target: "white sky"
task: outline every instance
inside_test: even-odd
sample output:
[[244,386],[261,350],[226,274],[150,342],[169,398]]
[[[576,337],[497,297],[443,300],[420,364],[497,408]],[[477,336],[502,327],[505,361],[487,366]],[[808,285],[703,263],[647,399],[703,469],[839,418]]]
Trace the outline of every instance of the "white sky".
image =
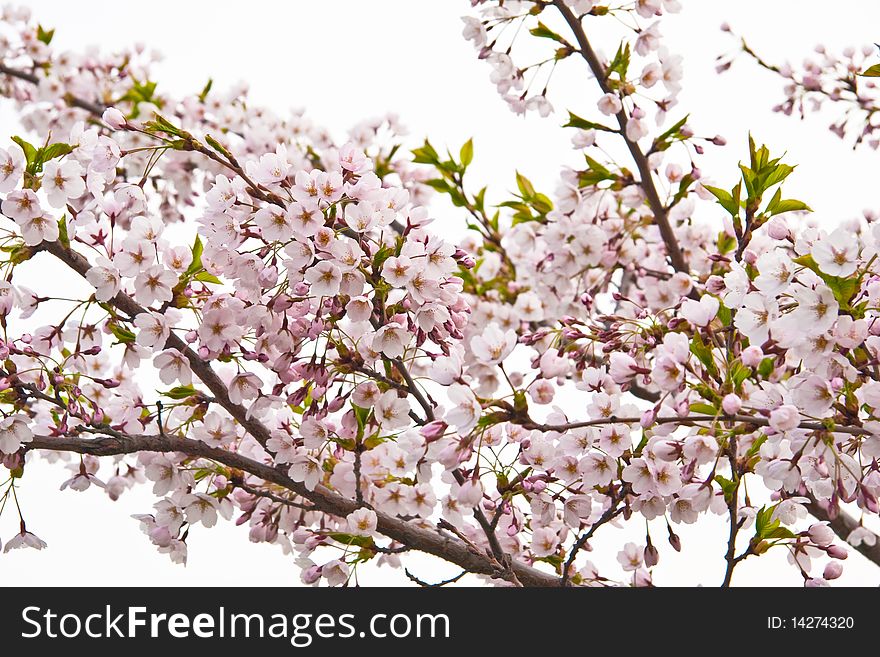
[[[595,103],[594,82],[560,74],[566,88],[550,87],[559,117],[520,119],[507,110],[488,80],[489,66],[476,60],[471,45],[462,40],[459,16],[471,10],[467,0],[341,0],[266,2],[152,0],[148,3],[34,0],[26,3],[44,26],[58,28],[53,46],[79,50],[95,43],[108,50],[142,41],[166,54],[157,76],[160,86],[179,93],[201,89],[210,76],[219,90],[242,79],[250,82],[252,100],[275,109],[306,106],[307,114],[339,135],[362,118],[397,111],[415,143],[427,134],[435,145],[456,148],[473,135],[477,154],[469,175],[475,183],[490,185],[490,198],[497,199],[513,186],[514,169],[520,169],[542,190],[552,193],[561,163],[577,164],[567,131],[558,128],[563,109],[589,115]],[[743,61],[722,77],[714,73],[714,57],[734,45],[717,27],[726,19],[771,61],[801,60],[819,41],[832,48],[880,41],[880,3],[846,0],[829,3],[816,0],[741,0],[730,2],[683,0],[683,13],[664,18],[663,30],[669,50],[684,55],[685,78],[678,111],[688,111],[698,135],[724,134],[730,146],[713,150],[700,161],[703,171],[725,185],[735,182],[737,160],[743,157],[748,130],[800,167],[786,185],[786,196],[804,199],[824,222],[833,223],[875,206],[876,154],[866,149],[855,153],[826,130],[827,121],[817,117],[804,123],[772,114],[769,108],[781,99],[781,84],[771,75]],[[145,486],[112,503],[95,488],[82,494],[57,490],[67,473],[56,467],[32,463],[19,492],[30,528],[50,544],[43,552],[21,550],[0,556],[0,582],[7,585],[67,584],[72,585],[291,585],[299,582],[296,570],[278,548],[248,543],[246,527],[195,528],[189,536],[190,564],[184,568],[157,554],[129,514],[150,512],[154,498]],[[711,519],[680,530],[686,548],[680,556],[667,547],[661,526],[651,530],[662,556],[655,580],[658,584],[717,585],[723,575],[724,521]],[[800,585],[798,573],[773,554],[740,564],[734,583]],[[880,571],[853,552],[841,583],[878,586]],[[619,534],[595,541],[594,561],[610,573],[621,542]],[[422,579],[440,579],[456,570],[422,558],[410,562]],[[373,568],[361,582],[395,584],[405,581],[401,572]],[[461,219],[446,206],[437,204],[438,226],[452,225]],[[18,521],[8,512],[0,520],[0,538],[10,538]],[[0,108],[3,137],[9,132],[11,113]],[[630,538],[644,540],[642,527]]]

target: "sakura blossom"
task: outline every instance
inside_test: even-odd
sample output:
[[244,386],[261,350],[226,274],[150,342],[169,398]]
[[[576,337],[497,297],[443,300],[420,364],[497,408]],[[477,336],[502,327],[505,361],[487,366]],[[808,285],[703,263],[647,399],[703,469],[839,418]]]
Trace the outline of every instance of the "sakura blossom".
[[[0,93],[28,130],[0,144],[2,239],[0,411],[0,497],[13,499],[39,459],[60,469],[56,488],[117,499],[145,484],[155,499],[137,516],[146,544],[179,565],[196,558],[187,541],[227,522],[244,527],[242,540],[272,545],[290,558],[304,584],[344,586],[377,564],[409,569],[414,551],[457,565],[483,583],[530,586],[652,586],[673,552],[687,549],[684,525],[724,527],[714,584],[732,585],[739,565],[772,552],[806,587],[838,583],[850,548],[876,556],[880,444],[879,235],[872,217],[820,224],[806,203],[786,196],[795,166],[753,136],[737,147],[741,166],[710,171],[704,151],[727,143],[706,128],[716,117],[689,117],[682,95],[683,63],[663,37],[662,23],[678,2],[645,0],[608,8],[587,0],[501,2],[474,0],[462,31],[507,107],[554,122],[567,109],[566,139],[579,153],[548,190],[532,182],[524,162],[509,184],[478,185],[471,163],[480,157],[478,139],[457,147],[410,140],[393,114],[362,122],[340,139],[301,111],[277,112],[256,103],[243,86],[176,95],[156,85],[158,70],[144,48],[64,53],[31,17],[4,8]],[[845,103],[822,64],[807,63],[812,80],[779,68],[788,85],[782,112],[817,94]],[[5,549],[49,547],[26,528],[49,522],[11,501],[0,514],[17,512],[18,533],[3,537]],[[556,68],[583,79],[583,95],[571,109],[556,95]],[[58,294],[39,269],[51,261],[80,286],[77,299]],[[853,80],[870,56],[853,54],[826,64]],[[596,535],[615,543],[614,552],[587,554]],[[872,122],[858,139],[877,140]]]

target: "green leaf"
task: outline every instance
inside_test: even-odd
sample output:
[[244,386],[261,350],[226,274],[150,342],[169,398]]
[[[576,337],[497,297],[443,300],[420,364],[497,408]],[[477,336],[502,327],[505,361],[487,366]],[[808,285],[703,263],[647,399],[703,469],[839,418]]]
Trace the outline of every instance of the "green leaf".
[[875,64],[867,69],[867,70],[859,74],[860,75],[866,77],[880,77],[880,64]]
[[522,197],[527,200],[531,199],[535,194],[535,190],[531,182],[524,176],[517,171],[516,174],[516,182]]
[[707,415],[715,416],[718,414],[718,410],[713,406],[709,404],[701,402],[695,402],[690,404],[690,411],[696,413]]
[[69,144],[63,143],[54,143],[40,150],[41,165],[48,161],[71,153],[73,149]]
[[18,136],[13,136],[12,141],[19,145],[22,149],[25,155],[27,168],[30,169],[36,159],[37,149],[31,144]]
[[[776,215],[793,211],[803,211],[812,212],[811,208],[801,201],[793,199],[779,199],[775,196],[765,211],[771,215]],[[778,190],[776,195],[780,195],[781,187],[779,192]]]
[[473,141],[474,140],[470,139],[461,147],[459,156],[460,158],[460,163],[463,168],[465,168],[472,162],[474,153],[473,146]]
[[758,368],[758,372],[762,378],[767,378],[772,372],[774,368],[774,364],[775,360],[773,357],[765,357],[761,362]]
[[37,30],[37,39],[46,45],[50,44],[54,36],[55,32],[55,28],[48,30],[44,29],[42,25],[38,25]]
[[613,128],[580,117],[569,111],[569,117],[568,122],[563,125],[563,127],[572,127],[586,130],[593,129],[608,132],[619,132]]
[[130,330],[116,323],[110,323],[109,326],[111,332],[117,339],[120,343],[131,343],[135,341],[136,335]]
[[205,283],[222,284],[222,281],[217,277],[205,271],[202,271],[198,273],[193,277],[193,279]]
[[213,85],[213,79],[209,78],[206,84],[202,90],[199,95],[199,101],[204,102],[211,89]]
[[704,185],[704,188],[714,195],[719,203],[727,212],[733,216],[739,215],[739,207],[734,199],[732,194],[720,188],[707,185]]
[[191,386],[177,386],[168,391],[159,393],[162,395],[177,400],[185,399],[199,394],[198,390]]
[[561,36],[547,27],[546,25],[539,21],[537,26],[529,30],[531,35],[541,38],[548,38],[564,45],[568,45],[566,40]]
[[717,366],[714,361],[711,348],[704,343],[699,333],[695,333],[694,337],[691,342],[690,350],[698,359],[712,376],[717,376],[718,372]]
[[614,180],[616,177],[610,170],[594,159],[585,155],[588,166],[588,170],[579,172],[579,183],[581,187],[596,185],[600,182],[607,180]]
[[609,78],[612,73],[617,73],[620,80],[622,81],[626,79],[627,72],[630,61],[630,43],[624,40],[619,47],[614,57],[609,65],[605,76]]
[[665,151],[675,141],[680,140],[684,138],[681,132],[690,115],[685,116],[656,138],[652,145],[652,151]]
[[347,545],[355,545],[359,547],[372,547],[374,543],[373,539],[368,536],[358,536],[341,532],[329,532],[327,536],[340,543]]
[[725,499],[728,503],[733,500],[738,488],[738,482],[726,478],[721,475],[716,475],[714,479],[719,485],[721,488]]
[[199,235],[196,235],[193,245],[191,248],[192,259],[191,263],[186,272],[186,274],[192,275],[200,271],[203,267],[201,257],[204,247]]
[[423,146],[412,150],[414,163],[435,164],[439,162],[439,156],[433,146],[426,140]]
[[58,241],[66,248],[70,249],[70,242],[67,229],[67,224],[66,215],[64,215],[58,220],[59,236]]

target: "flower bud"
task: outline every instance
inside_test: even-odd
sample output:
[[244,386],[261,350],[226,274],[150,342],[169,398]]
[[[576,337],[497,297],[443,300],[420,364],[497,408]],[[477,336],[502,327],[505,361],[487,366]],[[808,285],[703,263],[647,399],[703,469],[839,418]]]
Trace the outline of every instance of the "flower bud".
[[826,566],[823,572],[823,578],[827,580],[833,580],[839,578],[843,571],[843,565],[840,561],[832,560]]
[[722,401],[722,408],[727,415],[736,415],[742,407],[742,400],[736,394],[730,393],[725,396]]
[[127,121],[123,113],[114,107],[109,107],[102,113],[102,119],[111,129],[118,130],[124,129],[127,125]]

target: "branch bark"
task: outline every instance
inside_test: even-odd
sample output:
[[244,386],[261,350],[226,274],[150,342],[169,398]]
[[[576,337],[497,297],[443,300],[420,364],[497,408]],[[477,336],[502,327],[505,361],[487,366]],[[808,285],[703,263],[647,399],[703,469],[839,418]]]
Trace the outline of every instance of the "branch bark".
[[[33,440],[24,447],[29,450],[50,450],[104,456],[144,452],[182,453],[195,457],[207,458],[232,468],[246,472],[284,488],[309,501],[320,511],[342,518],[357,509],[357,502],[342,496],[319,484],[314,490],[308,490],[304,484],[295,481],[278,468],[195,440],[157,435],[130,435],[118,434],[94,438],[34,436]],[[493,559],[438,531],[424,528],[377,511],[377,530],[383,535],[412,549],[428,553],[455,564],[470,572],[498,577],[502,575]],[[556,577],[515,560],[510,566],[518,581],[525,586],[540,587],[552,587],[560,585]]]
[[[624,108],[615,115],[621,135],[637,167],[640,177],[640,185],[644,191],[649,205],[659,230],[672,266],[676,271],[689,273],[689,267],[670,223],[667,210],[660,198],[646,156],[637,143],[629,139],[626,134],[626,127],[629,117]],[[613,92],[606,82],[606,71],[587,38],[581,22],[563,0],[554,0],[553,5],[559,10],[575,37],[581,55],[588,65],[604,94]]]

